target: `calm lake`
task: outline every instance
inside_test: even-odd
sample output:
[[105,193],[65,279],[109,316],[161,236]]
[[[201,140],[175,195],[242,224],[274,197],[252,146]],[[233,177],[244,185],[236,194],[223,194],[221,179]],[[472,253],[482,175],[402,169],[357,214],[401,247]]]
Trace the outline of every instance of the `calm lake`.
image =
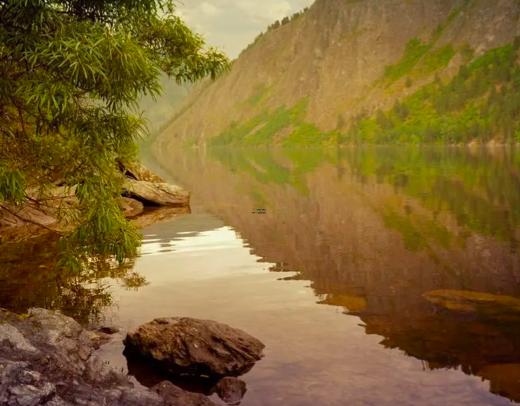
[[[503,149],[492,150],[447,148],[369,147],[365,148],[280,150],[215,149],[165,150],[158,154],[156,168],[168,181],[174,181],[192,191],[192,212],[145,228],[142,254],[132,266],[117,270],[98,270],[87,275],[60,275],[44,271],[52,260],[44,240],[0,253],[0,306],[22,311],[31,305],[59,308],[85,321],[100,319],[125,331],[157,317],[182,315],[217,320],[248,331],[266,344],[265,358],[243,377],[249,387],[242,406],[444,405],[508,405],[520,399],[520,152]],[[139,366],[126,364],[120,343],[103,348],[106,357],[117,367],[128,369],[145,385],[161,378]],[[448,301],[437,307],[425,294],[433,291],[479,292],[468,306]]]

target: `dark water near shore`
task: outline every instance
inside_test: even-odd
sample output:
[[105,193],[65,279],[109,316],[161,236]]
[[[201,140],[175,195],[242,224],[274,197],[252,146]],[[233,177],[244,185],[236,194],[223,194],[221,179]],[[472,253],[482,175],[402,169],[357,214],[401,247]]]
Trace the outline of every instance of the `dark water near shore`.
[[[126,269],[65,277],[44,271],[48,261],[41,254],[41,245],[14,248],[0,254],[0,305],[20,310],[33,305],[61,308],[85,320],[99,317],[126,330],[156,317],[181,315],[218,320],[246,330],[266,343],[266,357],[244,376],[249,388],[242,405],[289,405],[505,405],[520,401],[520,300],[520,153],[512,151],[390,147],[335,150],[218,150],[164,151],[158,158],[163,175],[187,187],[193,194],[193,213],[145,228],[142,256]],[[449,311],[435,306],[423,296],[434,289],[490,293],[483,300],[493,311],[464,311],[453,305]],[[103,349],[114,364],[127,369],[120,344]],[[143,383],[154,383],[154,375],[131,366]],[[23,263],[17,260],[18,253],[25,256]]]

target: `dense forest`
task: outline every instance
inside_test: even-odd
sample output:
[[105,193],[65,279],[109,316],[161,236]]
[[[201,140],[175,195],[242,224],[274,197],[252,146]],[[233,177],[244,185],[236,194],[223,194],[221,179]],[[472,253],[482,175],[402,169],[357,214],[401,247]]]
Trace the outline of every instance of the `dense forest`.
[[[379,110],[373,114],[362,114],[355,119],[353,125],[342,138],[342,141],[369,142],[383,143],[392,142],[429,142],[466,143],[475,139],[483,141],[499,138],[507,142],[520,142],[520,67],[517,63],[520,40],[516,39],[514,43],[488,51],[483,55],[460,67],[458,72],[452,79],[442,80],[437,76],[432,82],[401,101],[397,101],[393,108],[387,112]],[[417,39],[409,43],[402,62],[387,69],[385,79],[392,80],[405,69],[409,61],[418,58],[421,52],[421,43]],[[466,57],[471,58],[472,53],[469,49]],[[408,75],[407,79],[409,86],[412,79]],[[446,54],[450,54],[451,49],[447,47]]]

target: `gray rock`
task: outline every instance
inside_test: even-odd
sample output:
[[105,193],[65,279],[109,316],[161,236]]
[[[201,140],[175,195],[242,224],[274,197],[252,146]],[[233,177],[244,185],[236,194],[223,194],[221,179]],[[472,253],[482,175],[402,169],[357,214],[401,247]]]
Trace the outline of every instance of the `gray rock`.
[[[0,309],[0,405],[13,406],[31,406],[35,405],[58,406],[78,405],[97,406],[103,405],[110,406],[186,406],[190,404],[176,402],[169,397],[167,401],[157,393],[139,384],[135,379],[116,370],[97,356],[96,352],[106,335],[93,333],[84,329],[74,320],[58,312],[40,309],[31,309],[28,315],[22,317]],[[178,399],[190,399],[190,394],[179,389]]]
[[190,393],[185,391],[168,381],[163,381],[151,389],[159,394],[166,401],[166,405],[171,406],[179,405],[188,406],[215,406],[217,405],[205,396],[201,394]]
[[55,396],[55,397],[46,403],[45,402],[45,406],[72,406],[72,403],[66,402],[58,396]]
[[14,362],[3,359],[0,359],[0,405],[29,406],[45,404],[56,396],[56,389],[55,385],[49,382],[38,372],[30,369],[30,365],[26,362]]
[[128,354],[136,354],[153,361],[163,368],[174,373],[186,373],[196,375],[218,376],[239,375],[249,370],[256,362],[262,358],[262,352],[265,346],[258,340],[241,330],[213,321],[188,318],[162,318],[143,325],[128,334],[125,341]]
[[33,406],[43,404],[50,400],[54,397],[56,390],[55,386],[47,382],[43,382],[39,387],[30,384],[20,385],[9,388],[8,392],[9,392],[11,398],[16,401],[16,404],[23,406]]
[[19,330],[11,325],[6,323],[0,327],[0,342],[7,342],[14,349],[21,351],[25,351],[35,353],[39,352],[30,342],[26,340]]
[[29,319],[31,328],[28,332],[31,336],[34,345],[43,345],[47,348],[47,352],[53,350],[52,359],[58,368],[72,375],[85,373],[86,368],[85,361],[89,359],[94,351],[98,348],[101,343],[101,337],[92,332],[83,329],[80,324],[71,318],[65,316],[60,313],[42,309],[31,309],[29,312]]
[[223,377],[217,384],[214,389],[214,390],[223,401],[230,405],[236,406],[240,404],[247,390],[247,386],[245,382],[237,378],[233,377]]
[[[147,388],[141,387],[142,388],[136,387],[124,390],[118,400],[118,405],[131,406],[156,405],[168,405],[168,402],[162,397],[158,394],[151,391]],[[174,403],[170,406],[187,406],[181,403]]]
[[178,186],[165,183],[158,183],[146,181],[140,181],[128,179],[127,180],[124,185],[125,195],[143,202],[145,205],[149,204],[161,206],[172,206],[181,207],[189,205],[190,196],[188,192]]

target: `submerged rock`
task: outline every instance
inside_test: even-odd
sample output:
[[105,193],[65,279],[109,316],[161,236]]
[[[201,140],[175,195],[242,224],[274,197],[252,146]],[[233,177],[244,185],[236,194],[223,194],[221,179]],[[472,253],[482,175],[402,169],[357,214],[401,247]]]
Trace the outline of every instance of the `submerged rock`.
[[125,183],[124,187],[125,195],[138,200],[142,202],[146,205],[169,206],[175,206],[180,207],[189,205],[190,196],[189,193],[182,188],[178,186],[165,183],[160,183],[145,181],[140,181],[128,179]]
[[[74,320],[57,312],[40,309],[31,309],[27,315],[21,316],[5,311],[0,310],[0,405],[19,406],[45,405],[49,406],[72,405],[146,406],[212,406],[211,402],[202,395],[193,395],[176,387],[176,397],[161,395],[162,391],[152,390],[140,385],[135,379],[110,368],[95,353],[103,341],[103,336],[84,329]],[[185,400],[195,397],[199,401],[190,403]]]
[[247,386],[245,382],[237,378],[233,377],[223,377],[217,384],[214,389],[214,390],[223,401],[230,405],[235,406],[240,404],[247,390]]
[[260,341],[241,330],[213,321],[188,318],[162,318],[143,325],[128,334],[125,340],[127,354],[140,356],[153,361],[164,369],[172,373],[179,373],[204,376],[218,376],[239,375],[251,369],[255,362],[261,359],[264,346]]
[[497,295],[483,292],[456,290],[437,290],[428,292],[423,295],[429,302],[442,309],[450,312],[468,315],[496,321],[505,321],[509,322],[514,321],[520,322],[520,299],[514,297],[502,295]]
[[358,314],[364,311],[368,307],[367,299],[364,297],[352,294],[345,294],[333,293],[325,295],[325,299],[318,302],[319,304],[323,304],[335,306],[340,306],[345,308],[345,312],[349,314]]
[[195,406],[215,406],[217,405],[204,395],[200,394],[187,392],[168,381],[164,381],[152,387],[152,390],[172,405]]

